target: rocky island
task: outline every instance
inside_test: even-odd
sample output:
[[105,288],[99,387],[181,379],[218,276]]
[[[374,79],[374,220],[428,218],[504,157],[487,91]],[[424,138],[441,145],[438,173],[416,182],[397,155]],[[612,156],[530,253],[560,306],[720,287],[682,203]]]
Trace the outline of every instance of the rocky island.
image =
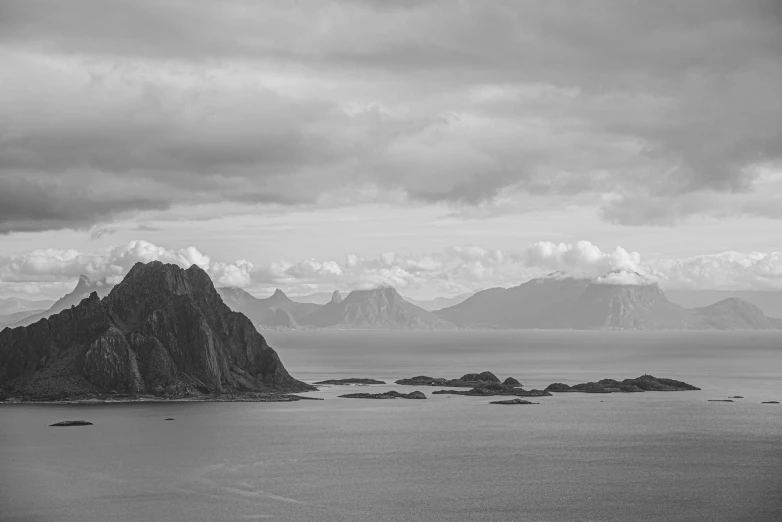
[[426,399],[426,395],[419,391],[415,391],[405,394],[394,391],[389,391],[387,392],[374,394],[368,393],[352,393],[339,396],[341,398],[379,399],[394,399],[398,398],[407,399]]
[[5,394],[18,400],[80,401],[85,400],[160,400],[164,399],[282,401],[301,400],[292,393],[317,389],[290,376],[276,353],[244,314],[231,311],[224,303],[205,271],[195,265],[185,270],[175,265],[154,261],[149,263],[136,263],[121,282],[102,300],[94,291],[77,305],[26,327],[8,328],[0,332],[0,378]]
[[338,385],[361,384],[386,384],[386,382],[368,378],[348,378],[344,379],[335,379],[320,381],[313,384],[317,385]]
[[546,388],[546,391],[553,392],[609,393],[620,392],[628,393],[633,392],[658,391],[677,391],[700,390],[699,388],[684,382],[666,378],[657,378],[650,375],[644,375],[633,379],[625,379],[621,382],[613,379],[603,379],[597,382],[592,382],[577,384],[572,386],[562,383],[553,383]]
[[509,386],[521,386],[518,380],[511,377],[507,378],[504,383],[491,372],[485,371],[481,373],[472,373],[466,374],[457,379],[436,378],[427,376],[418,376],[407,379],[396,380],[395,383],[400,385],[423,386],[432,386],[471,387],[477,387],[488,384],[502,384]]
[[503,400],[490,402],[489,404],[508,405],[519,405],[540,404],[522,399],[517,398],[515,399]]
[[52,427],[63,427],[78,426],[82,426],[93,425],[93,423],[87,421],[81,420],[75,420],[71,421],[64,421],[49,425]]
[[525,390],[522,388],[510,386],[500,383],[491,383],[487,384],[482,384],[469,390],[438,390],[431,393],[436,394],[462,395],[471,396],[485,396],[506,395],[524,397],[530,397],[551,396],[552,394],[548,391],[544,391],[535,389],[531,390]]

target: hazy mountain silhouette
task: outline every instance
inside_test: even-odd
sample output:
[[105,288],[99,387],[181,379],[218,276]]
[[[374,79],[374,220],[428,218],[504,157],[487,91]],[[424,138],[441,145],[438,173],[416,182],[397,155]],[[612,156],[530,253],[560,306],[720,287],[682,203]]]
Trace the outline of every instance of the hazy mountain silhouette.
[[11,297],[0,299],[0,316],[6,316],[17,313],[31,311],[40,312],[48,309],[54,304],[54,300],[33,300],[21,298]]
[[224,287],[216,289],[224,301],[232,310],[242,313],[252,320],[255,325],[276,327],[281,319],[276,310],[286,311],[293,320],[293,325],[321,307],[321,305],[295,302],[286,296],[281,290],[277,289],[273,295],[264,299],[256,298],[241,288],[233,287]]
[[205,393],[271,389],[306,390],[312,387],[291,378],[274,352],[245,315],[231,311],[223,302],[206,273],[195,265],[186,270],[177,266],[156,261],[147,264],[137,263],[103,301],[95,291],[75,306],[29,326],[3,330],[0,334],[0,381],[17,393],[35,396],[75,396],[110,391],[178,396],[201,392]]
[[407,301],[430,312],[435,311],[458,304],[462,302],[473,295],[472,293],[465,293],[450,297],[439,297],[428,300],[422,300],[405,297]]
[[[318,292],[310,294],[299,296],[289,296],[291,300],[292,300],[298,303],[306,303],[324,305],[328,303],[332,300],[334,293],[332,292]],[[335,292],[339,292],[337,289]]]
[[[636,329],[768,329],[777,326],[778,322],[765,316],[759,308],[745,301],[736,299],[723,301],[710,306],[688,309],[670,302],[658,285],[648,281],[638,274],[619,271],[594,280],[565,277],[560,274],[534,279],[513,288],[494,288],[479,292],[460,304],[435,312],[438,316],[464,327],[503,328]],[[636,281],[636,284],[619,284],[611,281]]]
[[98,297],[102,298],[109,294],[113,286],[105,280],[93,280],[85,275],[81,275],[74,290],[64,296],[55,302],[51,307],[44,311],[27,316],[7,326],[12,327],[25,326],[35,322],[66,310],[78,304],[93,292],[97,293]]
[[384,287],[375,289],[353,291],[341,300],[335,299],[301,321],[302,325],[323,328],[345,328],[434,329],[454,329],[454,325],[407,301],[393,288]]
[[774,318],[782,318],[782,291],[725,290],[667,290],[666,294],[671,302],[687,308],[705,307],[723,300],[731,298],[738,298],[748,302],[760,308],[766,316]]

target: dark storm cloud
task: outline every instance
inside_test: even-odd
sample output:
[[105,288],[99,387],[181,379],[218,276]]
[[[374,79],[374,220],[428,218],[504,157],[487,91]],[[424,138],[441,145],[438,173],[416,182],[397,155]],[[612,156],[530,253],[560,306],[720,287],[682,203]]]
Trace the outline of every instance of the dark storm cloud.
[[[0,182],[5,185],[0,231],[89,226],[123,212],[205,201],[316,203],[323,193],[365,185],[406,193],[413,200],[483,204],[507,189],[543,195],[611,194],[602,216],[626,224],[671,223],[692,213],[711,212],[707,197],[698,208],[661,202],[695,193],[744,193],[756,190],[756,166],[782,159],[782,7],[774,0],[527,2],[404,1],[400,2],[221,2],[73,0],[66,8],[58,1],[6,0],[0,7],[0,57],[6,64],[0,82]],[[752,211],[771,207],[753,200]]]

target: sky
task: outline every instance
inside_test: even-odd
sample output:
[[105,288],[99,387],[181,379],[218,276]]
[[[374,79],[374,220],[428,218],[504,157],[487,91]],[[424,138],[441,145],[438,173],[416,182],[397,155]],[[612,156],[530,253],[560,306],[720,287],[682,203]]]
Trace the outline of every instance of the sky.
[[393,284],[406,296],[426,298],[517,284],[552,271],[597,278],[617,268],[641,273],[667,288],[782,289],[782,3],[777,0],[524,0],[208,1],[0,0],[0,297],[56,298],[71,289],[80,274],[118,281],[134,262],[156,259],[206,268],[218,285],[240,286],[262,297],[279,287],[292,295]]

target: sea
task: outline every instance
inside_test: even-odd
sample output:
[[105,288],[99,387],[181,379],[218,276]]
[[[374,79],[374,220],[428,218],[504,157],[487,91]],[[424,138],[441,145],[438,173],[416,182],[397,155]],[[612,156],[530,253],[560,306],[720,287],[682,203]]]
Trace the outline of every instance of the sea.
[[[326,399],[285,403],[205,403],[181,402],[102,405],[0,405],[0,519],[11,521],[210,521],[223,520],[376,521],[782,521],[782,404],[761,404],[765,401],[782,401],[782,332],[480,331],[295,331],[264,333],[292,375],[309,382],[332,378],[368,377],[387,381],[388,385],[324,387],[304,395]],[[540,404],[517,406],[490,405],[496,398],[430,394],[435,388],[394,385],[396,379],[422,375],[451,378],[489,370],[503,380],[512,375],[529,390],[557,382],[572,384],[608,378],[620,379],[648,374],[682,380],[700,387],[702,391],[614,394],[564,394],[530,399]],[[369,400],[337,398],[348,392],[421,391],[427,400]],[[93,426],[52,428],[54,421],[89,420]]]

